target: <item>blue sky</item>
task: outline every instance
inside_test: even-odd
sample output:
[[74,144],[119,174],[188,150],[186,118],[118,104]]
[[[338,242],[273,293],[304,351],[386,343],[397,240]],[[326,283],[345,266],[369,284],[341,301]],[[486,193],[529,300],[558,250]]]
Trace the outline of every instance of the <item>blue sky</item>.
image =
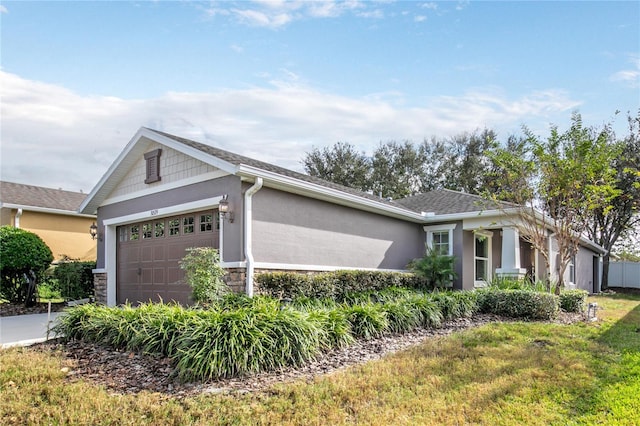
[[[2,120],[1,179],[89,192],[140,126],[152,127],[298,170],[305,151],[344,140],[369,153],[382,141],[447,137],[486,126],[497,131],[502,140],[525,124],[542,136],[548,135],[550,125],[566,126],[573,110],[581,112],[587,125],[601,125],[614,119],[615,110],[636,112],[640,106],[640,2],[461,2],[355,1],[341,2],[163,2],[0,2],[1,37],[0,86]],[[615,118],[615,129],[624,134],[624,115]]]

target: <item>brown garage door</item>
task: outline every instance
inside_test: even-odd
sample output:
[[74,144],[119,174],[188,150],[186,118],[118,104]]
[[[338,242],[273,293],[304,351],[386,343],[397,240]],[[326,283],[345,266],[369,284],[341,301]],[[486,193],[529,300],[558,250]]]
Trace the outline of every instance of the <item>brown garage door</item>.
[[219,216],[216,210],[209,210],[200,212],[124,225],[117,228],[119,240],[117,250],[117,277],[116,294],[117,303],[132,303],[163,300],[167,302],[171,300],[186,304],[191,302],[191,287],[184,282],[184,274],[178,263],[184,256],[188,247],[219,247]]

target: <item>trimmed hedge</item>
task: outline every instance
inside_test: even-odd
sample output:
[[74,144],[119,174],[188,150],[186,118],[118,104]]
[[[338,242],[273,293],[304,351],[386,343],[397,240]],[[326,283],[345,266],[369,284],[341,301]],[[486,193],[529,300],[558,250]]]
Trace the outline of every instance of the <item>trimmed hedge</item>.
[[322,298],[328,298],[336,300],[343,300],[351,293],[382,290],[391,287],[400,287],[418,289],[426,288],[426,280],[410,273],[377,271],[343,270],[314,274],[306,274],[286,272],[259,273],[255,277],[260,293],[279,299],[293,299],[299,297]]
[[548,320],[556,317],[559,309],[559,297],[549,293],[536,292],[523,290],[482,290],[477,292],[478,299],[477,300],[479,311],[483,313],[490,313],[509,317],[533,320]]
[[563,311],[568,312],[583,312],[588,294],[588,292],[584,290],[567,290],[560,293],[559,300],[560,307]]

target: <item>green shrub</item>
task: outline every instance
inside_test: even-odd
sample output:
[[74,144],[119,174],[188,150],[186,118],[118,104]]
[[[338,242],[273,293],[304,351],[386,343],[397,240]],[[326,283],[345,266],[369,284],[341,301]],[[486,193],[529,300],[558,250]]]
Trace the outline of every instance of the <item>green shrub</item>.
[[0,231],[0,297],[4,298],[13,303],[24,303],[31,306],[35,301],[37,283],[44,281],[46,271],[53,259],[51,251],[38,235],[31,232],[9,226],[1,226]]
[[217,301],[225,294],[229,292],[229,289],[223,280],[225,271],[220,265],[220,257],[217,249],[206,247],[198,247],[194,248],[188,248],[185,256],[180,262],[180,266],[185,272],[185,280],[193,288],[193,300],[200,303],[212,303]]
[[559,296],[559,301],[560,307],[563,311],[568,312],[583,312],[588,294],[588,292],[584,290],[575,289],[577,290],[570,290],[562,291]]
[[418,288],[424,287],[424,279],[408,273],[377,271],[347,270],[314,274],[303,274],[287,272],[258,273],[255,278],[261,293],[280,299],[294,299],[302,297],[317,298],[329,298],[335,300],[343,300],[354,294],[369,291],[379,291],[391,287]]
[[54,267],[51,276],[57,282],[56,286],[62,297],[67,300],[75,300],[92,297],[94,293],[93,275],[92,270],[96,268],[96,262],[90,261],[83,261],[67,259],[61,261]]
[[430,247],[426,247],[426,251],[424,256],[409,263],[408,268],[413,271],[415,275],[423,278],[426,282],[430,289],[437,288],[443,288],[450,284],[455,279],[456,275],[454,267],[456,257],[442,254]]
[[39,300],[43,300],[62,299],[63,297],[60,291],[57,287],[57,281],[50,279],[45,281],[38,284],[37,287],[37,296]]
[[490,313],[515,318],[519,318],[533,320],[548,320],[556,317],[559,309],[559,297],[554,294],[521,290],[505,290],[486,289],[477,292],[479,311],[485,313]]

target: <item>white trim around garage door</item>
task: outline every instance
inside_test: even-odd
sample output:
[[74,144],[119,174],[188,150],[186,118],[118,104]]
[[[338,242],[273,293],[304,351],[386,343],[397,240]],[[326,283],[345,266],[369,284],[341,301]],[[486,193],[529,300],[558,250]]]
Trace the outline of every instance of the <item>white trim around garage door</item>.
[[[162,218],[185,213],[217,207],[223,196],[220,196],[187,203],[135,213],[123,216],[107,219],[102,222],[105,227],[104,238],[105,262],[105,269],[107,273],[107,306],[116,306],[116,286],[117,264],[116,256],[117,244],[117,234],[116,230],[118,226],[154,218]],[[220,232],[220,243],[222,246],[222,232]]]

